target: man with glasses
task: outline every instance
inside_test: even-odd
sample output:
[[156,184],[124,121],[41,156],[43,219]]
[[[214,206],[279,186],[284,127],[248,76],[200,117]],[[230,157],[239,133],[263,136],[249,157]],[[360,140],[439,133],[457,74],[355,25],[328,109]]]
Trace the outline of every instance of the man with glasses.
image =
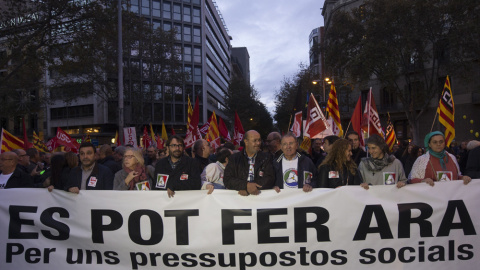
[[89,142],[84,142],[80,144],[79,151],[80,161],[81,165],[72,169],[65,187],[70,192],[78,194],[80,190],[113,190],[113,184],[114,176],[112,172],[109,168],[98,163],[95,159],[95,154],[96,150],[93,144]]
[[296,137],[292,133],[288,133],[282,137],[281,142],[282,155],[274,161],[273,165],[275,170],[275,179],[276,179],[274,188],[277,193],[282,189],[303,189],[304,192],[310,192],[313,186],[312,181],[313,177],[316,172],[315,166],[310,158],[297,152],[298,144]]
[[260,134],[254,130],[250,130],[245,133],[244,141],[245,147],[243,151],[234,154],[230,156],[229,162],[225,169],[224,178],[224,184],[227,189],[237,190],[240,195],[244,196],[253,195],[257,195],[260,193],[260,189],[268,189],[273,187],[275,179],[272,162],[271,154],[260,151],[261,139]]
[[173,197],[175,195],[175,191],[188,190],[200,190],[201,186],[201,181],[199,168],[199,164],[193,159],[185,155],[184,154],[184,142],[182,138],[176,135],[173,135],[168,139],[167,144],[168,156],[159,160],[155,166],[155,176],[153,188],[155,190],[166,190],[169,197]]
[[17,165],[19,158],[17,154],[13,152],[5,152],[0,155],[0,189],[20,188],[24,188],[33,187],[33,180],[31,176],[17,167]]

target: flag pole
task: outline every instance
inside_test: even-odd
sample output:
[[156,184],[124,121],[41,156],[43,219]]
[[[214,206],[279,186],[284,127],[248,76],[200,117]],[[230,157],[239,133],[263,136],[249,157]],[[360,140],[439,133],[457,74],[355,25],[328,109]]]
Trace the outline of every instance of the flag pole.
[[371,101],[372,87],[370,87],[369,95],[368,100],[368,128],[367,127],[368,133],[368,138],[370,135],[370,117],[371,105]]
[[431,128],[430,132],[432,132],[434,125],[438,114],[437,110],[435,114],[435,115]]
[[349,123],[345,132],[343,135],[343,138],[345,138],[345,137],[348,132],[349,128],[351,124],[351,121],[349,121]]
[[289,124],[288,124],[286,133],[288,133],[290,127],[292,116],[291,114],[290,117]]

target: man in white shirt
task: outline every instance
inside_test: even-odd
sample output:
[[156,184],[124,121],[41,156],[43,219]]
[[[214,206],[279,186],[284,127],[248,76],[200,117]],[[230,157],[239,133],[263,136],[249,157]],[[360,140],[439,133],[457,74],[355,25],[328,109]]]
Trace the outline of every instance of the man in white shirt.
[[33,180],[31,176],[23,171],[17,167],[17,165],[19,158],[17,154],[13,152],[5,152],[0,155],[0,189],[19,188],[24,188],[33,187]]

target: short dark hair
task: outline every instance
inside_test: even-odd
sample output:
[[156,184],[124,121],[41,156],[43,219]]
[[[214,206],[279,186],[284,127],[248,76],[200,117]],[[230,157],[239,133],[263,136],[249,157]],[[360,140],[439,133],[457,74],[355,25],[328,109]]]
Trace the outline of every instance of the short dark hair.
[[235,151],[235,147],[233,143],[231,142],[224,142],[226,143],[222,146],[233,151],[234,149]]
[[359,138],[359,134],[355,131],[350,131],[346,134],[345,138],[348,138],[348,136],[353,134],[354,135],[358,136]]
[[217,161],[221,163],[224,163],[228,157],[232,154],[231,150],[226,148],[221,149],[216,155],[217,157]]
[[93,152],[96,153],[96,149],[94,145],[90,142],[82,142],[80,145],[78,150],[80,151],[83,148],[91,147],[93,148]]
[[178,135],[172,135],[168,138],[167,142],[167,146],[171,146],[170,145],[173,139],[175,139],[181,143],[184,148],[184,143],[183,138]]
[[376,134],[373,134],[367,139],[366,144],[372,144],[377,146],[385,153],[389,153],[389,148],[384,139],[380,136]]
[[341,139],[337,136],[335,135],[332,135],[324,137],[324,141],[328,141],[330,145],[331,144],[332,144],[339,139]]

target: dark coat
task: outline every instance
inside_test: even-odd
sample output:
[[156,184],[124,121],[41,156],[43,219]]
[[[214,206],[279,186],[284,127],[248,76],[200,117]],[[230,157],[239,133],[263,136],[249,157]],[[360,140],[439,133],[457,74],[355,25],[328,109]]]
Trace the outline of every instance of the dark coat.
[[[86,179],[87,183],[91,177],[96,177],[97,181],[95,187],[90,186],[86,185],[86,190],[113,190],[113,182],[114,176],[110,169],[107,167],[97,163],[95,163],[94,167],[90,176]],[[65,191],[72,187],[76,187],[81,188],[82,174],[82,169],[80,166],[72,169],[71,170],[68,177],[69,177],[65,186]]]
[[318,187],[323,188],[336,188],[341,186],[350,185],[359,185],[363,182],[362,177],[360,172],[356,168],[356,174],[354,175],[345,167],[343,167],[343,170],[339,173],[338,177],[331,177],[330,172],[335,172],[336,170],[329,165],[325,164],[320,166],[318,170],[317,177],[314,178],[316,183],[317,183]]
[[[316,170],[315,166],[310,158],[303,155],[297,152],[297,161],[298,183],[298,188],[303,188],[305,180],[304,177],[304,172],[307,171],[313,174],[310,185],[314,188],[313,178],[316,174]],[[285,188],[284,187],[282,160],[284,156],[283,154],[275,160],[274,159],[273,165],[275,172],[275,185],[282,189]]]
[[98,160],[98,164],[99,163],[109,168],[112,172],[114,174],[120,170],[122,169],[121,165],[120,165],[114,160],[113,156],[107,156],[103,159]]
[[[19,188],[33,188],[34,186],[33,179],[30,175],[19,168],[17,167],[12,174],[7,182],[6,187],[5,185],[4,189]],[[0,170],[0,174],[2,173]]]
[[[247,157],[244,151],[233,154],[229,157],[229,161],[224,173],[224,184],[227,189],[238,190],[247,190],[247,182],[249,166]],[[275,182],[275,176],[272,163],[271,154],[262,152],[258,152],[255,159],[254,170],[254,182],[261,186],[261,189],[268,189],[272,188]]]
[[469,151],[466,167],[464,175],[466,175],[472,178],[473,179],[479,179],[480,177],[480,146],[477,147]]
[[358,166],[360,164],[361,160],[361,158],[366,157],[367,157],[367,155],[365,151],[360,147],[356,148],[358,149],[352,149],[352,158]]
[[[199,165],[197,161],[185,155],[183,155],[174,170],[170,164],[169,157],[161,158],[163,159],[158,160],[155,166],[155,178],[152,185],[154,190],[166,190],[167,188],[173,191],[190,190],[200,190],[201,186],[201,180],[200,176]],[[163,174],[168,175],[168,179],[167,184],[165,188],[157,188],[158,174]]]

